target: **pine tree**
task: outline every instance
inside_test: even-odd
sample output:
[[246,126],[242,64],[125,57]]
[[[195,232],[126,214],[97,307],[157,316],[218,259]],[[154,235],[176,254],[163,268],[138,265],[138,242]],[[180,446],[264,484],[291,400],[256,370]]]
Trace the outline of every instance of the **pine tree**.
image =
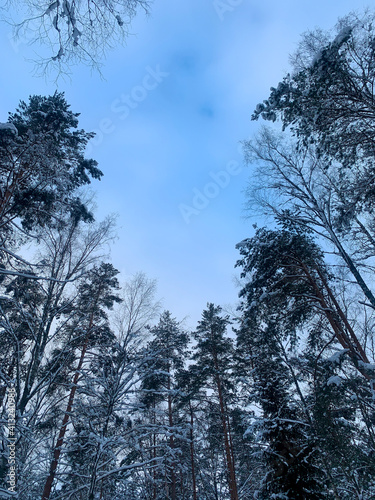
[[233,341],[225,335],[230,318],[221,316],[221,308],[210,303],[204,311],[194,334],[196,345],[193,357],[196,363],[195,368],[197,375],[199,372],[199,386],[210,388],[215,395],[217,406],[217,418],[216,426],[220,422],[220,433],[225,456],[225,468],[229,493],[231,500],[238,500],[238,495],[236,477],[236,470],[229,417],[229,407],[233,390],[232,367]]
[[[148,445],[150,456],[154,461],[158,461],[158,468],[154,468],[152,474],[150,498],[154,499],[165,498],[173,500],[178,499],[179,441],[184,438],[186,431],[186,425],[179,420],[177,409],[180,396],[177,384],[177,374],[184,366],[188,337],[179,324],[171,315],[170,311],[166,311],[160,316],[159,323],[154,327],[150,328],[150,333],[153,337],[148,345],[147,350],[149,361],[145,367],[144,377],[142,382],[140,403],[143,407],[144,416],[150,427],[149,440]],[[160,487],[164,490],[164,496],[160,497]],[[142,445],[146,446],[145,440]]]
[[[242,325],[238,332],[238,346],[246,353],[252,367],[253,386],[250,396],[261,406],[262,418],[256,418],[255,430],[260,431],[261,443],[268,443],[264,454],[270,471],[261,490],[265,499],[271,494],[288,495],[287,498],[331,498],[347,498],[343,483],[338,480],[338,469],[350,483],[350,494],[359,494],[368,479],[363,478],[359,481],[349,473],[350,469],[367,470],[366,460],[353,437],[360,434],[357,418],[359,408],[348,400],[349,386],[352,395],[360,377],[362,388],[366,391],[365,353],[328,283],[330,277],[321,251],[309,236],[290,228],[279,231],[259,229],[254,237],[238,244],[243,257],[239,263],[243,269],[242,277],[246,279],[241,295]],[[329,358],[324,358],[322,353],[340,345],[348,363],[342,376],[347,378],[347,390],[344,383],[337,393],[330,386],[341,383],[341,377],[328,372]],[[335,467],[327,458],[332,453],[343,453],[341,464]],[[304,355],[298,350],[301,339],[310,342],[310,348]],[[328,445],[324,429],[338,437]],[[332,409],[334,417],[326,420],[327,415]],[[310,392],[306,392],[306,386],[310,386]]]
[[106,309],[110,309],[114,303],[121,301],[116,292],[119,286],[116,276],[118,273],[111,264],[102,263],[101,265],[91,270],[88,274],[85,280],[81,283],[79,291],[79,307],[81,314],[80,325],[74,325],[74,329],[76,336],[75,343],[80,352],[78,362],[73,379],[67,405],[60,430],[54,450],[49,472],[44,489],[42,497],[43,500],[48,500],[52,490],[52,485],[54,480],[68,425],[73,406],[75,395],[88,348],[106,346],[108,339],[112,335],[106,323],[107,319]]
[[[375,136],[371,125],[374,115],[373,87],[375,76],[373,60],[374,13],[367,9],[361,15],[353,12],[340,19],[336,26],[334,36],[321,30],[305,33],[294,57],[294,72],[283,79],[276,88],[271,88],[270,98],[258,105],[253,115],[253,120],[261,116],[265,119],[274,121],[277,117],[281,118],[284,128],[291,127],[302,147],[314,142],[327,162],[338,161],[345,167],[356,170],[358,161],[368,163],[369,169],[373,153]],[[369,185],[368,195],[373,192]]]
[[[19,244],[20,238],[28,238],[28,234],[46,226],[55,226],[61,213],[68,213],[77,220],[91,221],[93,217],[85,204],[77,194],[77,188],[90,183],[91,178],[100,179],[102,173],[97,167],[97,162],[84,158],[84,150],[92,134],[78,129],[78,114],[71,111],[62,93],[56,93],[50,97],[31,96],[28,104],[22,101],[15,112],[9,114],[8,122],[0,128],[0,227],[1,231],[0,244],[2,265],[6,267],[7,259],[15,257],[12,247]],[[24,230],[20,233],[18,222]],[[17,243],[13,240],[17,233]]]

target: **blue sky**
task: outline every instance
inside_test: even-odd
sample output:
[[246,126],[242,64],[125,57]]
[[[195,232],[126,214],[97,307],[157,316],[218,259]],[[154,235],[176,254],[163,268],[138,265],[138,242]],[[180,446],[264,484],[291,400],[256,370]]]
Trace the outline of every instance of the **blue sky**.
[[295,50],[301,33],[315,27],[332,28],[339,17],[369,4],[360,0],[321,1],[197,0],[181,1],[154,0],[149,17],[141,13],[133,22],[127,45],[109,53],[102,69],[104,79],[86,67],[73,67],[71,77],[57,82],[33,76],[33,47],[12,41],[9,25],[0,25],[2,67],[0,121],[6,121],[8,111],[13,111],[18,102],[32,94],[52,94],[55,90],[64,91],[73,111],[81,113],[80,126],[88,131],[97,131],[97,136],[89,148],[89,155],[97,160],[104,174],[102,181],[91,185],[97,194],[98,220],[113,212],[118,213],[118,239],[112,249],[112,262],[123,274],[123,279],[140,270],[158,281],[158,291],[164,306],[179,319],[188,316],[187,325],[194,327],[208,301],[223,305],[236,303],[238,291],[233,284],[234,265],[237,258],[236,243],[252,234],[252,221],[244,219],[245,191],[252,169],[244,166],[239,142],[250,137],[259,125],[250,121],[251,114],[257,103],[268,97],[270,86],[276,85],[289,68],[288,56]]

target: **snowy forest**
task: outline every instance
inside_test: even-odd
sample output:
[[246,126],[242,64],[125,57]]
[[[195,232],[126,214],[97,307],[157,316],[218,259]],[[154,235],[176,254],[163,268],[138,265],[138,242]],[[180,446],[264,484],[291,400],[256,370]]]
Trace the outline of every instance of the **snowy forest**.
[[[252,119],[259,122],[258,133],[242,143],[244,159],[251,174],[245,201],[249,215],[249,237],[237,243],[238,302],[232,310],[208,300],[194,331],[187,330],[183,321],[159,304],[156,282],[141,271],[125,281],[108,256],[117,231],[114,217],[97,220],[94,201],[87,188],[105,176],[96,160],[86,157],[85,149],[93,134],[79,128],[79,110],[72,110],[62,91],[48,96],[34,95],[19,105],[0,126],[0,498],[26,500],[215,500],[286,499],[366,500],[375,499],[375,218],[375,12],[368,11],[343,17],[330,33],[319,29],[304,33],[292,58],[290,72],[270,90],[263,103],[254,103]],[[70,20],[73,36],[66,38],[72,54],[81,34]],[[59,2],[52,3],[50,10],[59,9]]]

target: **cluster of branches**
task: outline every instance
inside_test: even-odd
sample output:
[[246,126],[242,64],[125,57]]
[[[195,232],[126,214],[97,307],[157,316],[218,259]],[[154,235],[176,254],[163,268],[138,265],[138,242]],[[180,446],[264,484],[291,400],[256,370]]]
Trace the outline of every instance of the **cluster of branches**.
[[8,0],[2,10],[2,18],[12,25],[15,39],[27,40],[30,45],[37,46],[37,53],[36,68],[40,69],[42,73],[52,70],[58,73],[67,73],[72,66],[78,63],[83,63],[100,70],[101,63],[108,51],[117,45],[124,43],[129,34],[131,22],[139,9],[143,9],[148,14],[150,2],[146,0],[88,0],[84,2],[77,0],[45,0],[37,2],[30,0],[18,1]]

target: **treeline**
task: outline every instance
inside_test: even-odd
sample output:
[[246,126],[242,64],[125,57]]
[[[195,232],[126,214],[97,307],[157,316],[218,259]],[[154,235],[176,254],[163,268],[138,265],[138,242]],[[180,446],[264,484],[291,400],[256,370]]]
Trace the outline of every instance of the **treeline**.
[[[90,134],[78,129],[78,120],[60,93],[49,97],[33,96],[0,125],[0,401],[1,405],[0,498],[96,500],[129,500],[366,499],[375,498],[374,288],[375,116],[375,15],[368,11],[361,17],[351,14],[340,20],[333,35],[319,30],[305,34],[292,61],[293,70],[255,110],[253,117],[276,122],[244,145],[245,156],[255,172],[248,192],[250,209],[268,217],[268,227],[255,227],[252,236],[239,243],[240,299],[236,314],[228,315],[217,305],[208,303],[194,332],[189,331],[156,301],[156,284],[141,273],[121,285],[119,273],[105,257],[115,229],[112,217],[96,223],[84,186],[103,175],[95,161],[83,157]],[[14,443],[10,425],[10,401],[16,402]]]

